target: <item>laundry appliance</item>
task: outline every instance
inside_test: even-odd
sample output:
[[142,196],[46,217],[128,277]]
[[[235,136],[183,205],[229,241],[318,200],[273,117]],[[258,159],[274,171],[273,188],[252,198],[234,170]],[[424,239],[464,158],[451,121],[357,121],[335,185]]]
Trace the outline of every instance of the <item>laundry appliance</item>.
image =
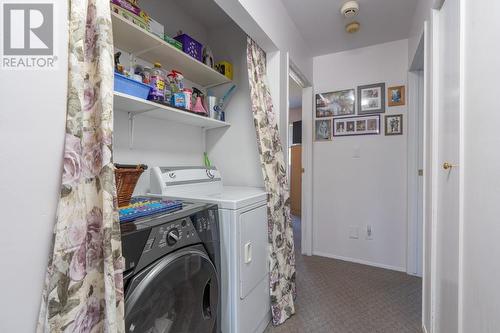
[[127,333],[220,333],[220,244],[217,206],[212,204],[183,202],[182,208],[174,212],[139,218],[121,225],[122,243],[122,250],[125,261],[124,281],[125,289],[125,320]]
[[220,171],[213,167],[209,168],[201,167],[154,167],[151,171],[151,192],[156,195],[174,199],[192,200],[217,204],[219,209],[221,238],[221,325],[222,333],[262,333],[271,319],[269,285],[267,209],[267,193],[263,188],[224,186]]

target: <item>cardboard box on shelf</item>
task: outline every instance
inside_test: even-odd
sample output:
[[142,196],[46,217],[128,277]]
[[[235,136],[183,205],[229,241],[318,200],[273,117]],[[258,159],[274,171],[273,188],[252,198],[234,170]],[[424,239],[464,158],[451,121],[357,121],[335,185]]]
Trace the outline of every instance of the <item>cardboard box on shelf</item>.
[[220,61],[215,64],[215,69],[219,72],[224,75],[231,80],[233,79],[233,68],[232,64],[226,61]]

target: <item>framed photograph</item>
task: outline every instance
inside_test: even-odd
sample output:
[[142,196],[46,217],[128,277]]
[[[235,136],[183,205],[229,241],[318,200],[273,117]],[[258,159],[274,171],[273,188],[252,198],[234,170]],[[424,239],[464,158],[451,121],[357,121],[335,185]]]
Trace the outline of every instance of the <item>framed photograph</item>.
[[403,116],[404,115],[401,114],[397,115],[389,115],[385,116],[385,134],[386,136],[391,135],[402,135],[403,133]]
[[385,83],[374,84],[361,86],[358,86],[358,114],[363,115],[361,114],[385,113]]
[[355,115],[355,91],[356,90],[352,89],[347,90],[332,92],[316,94],[316,118],[328,117]]
[[361,135],[380,134],[380,115],[370,115],[368,116],[351,117],[343,118],[337,118],[333,119],[333,136],[344,136]]
[[405,105],[405,86],[396,86],[394,87],[389,87],[388,90],[388,104],[390,107],[393,106],[400,106]]
[[330,119],[321,119],[315,121],[315,141],[328,141],[332,139],[332,120]]

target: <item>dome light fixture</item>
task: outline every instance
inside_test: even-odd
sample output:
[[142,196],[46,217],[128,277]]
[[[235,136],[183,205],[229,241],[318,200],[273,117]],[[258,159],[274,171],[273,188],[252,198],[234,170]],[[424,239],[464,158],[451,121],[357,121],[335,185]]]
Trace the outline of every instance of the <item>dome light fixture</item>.
[[356,21],[355,21],[348,23],[345,27],[346,32],[351,34],[354,33],[358,32],[360,29],[360,23]]

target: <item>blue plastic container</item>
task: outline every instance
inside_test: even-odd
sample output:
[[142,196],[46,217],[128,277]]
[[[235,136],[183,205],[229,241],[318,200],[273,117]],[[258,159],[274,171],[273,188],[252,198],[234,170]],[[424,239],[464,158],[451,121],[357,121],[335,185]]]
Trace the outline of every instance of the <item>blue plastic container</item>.
[[114,89],[115,91],[134,96],[139,98],[146,99],[148,98],[149,92],[151,88],[150,86],[141,82],[136,81],[126,77],[126,76],[116,73],[114,73]]

